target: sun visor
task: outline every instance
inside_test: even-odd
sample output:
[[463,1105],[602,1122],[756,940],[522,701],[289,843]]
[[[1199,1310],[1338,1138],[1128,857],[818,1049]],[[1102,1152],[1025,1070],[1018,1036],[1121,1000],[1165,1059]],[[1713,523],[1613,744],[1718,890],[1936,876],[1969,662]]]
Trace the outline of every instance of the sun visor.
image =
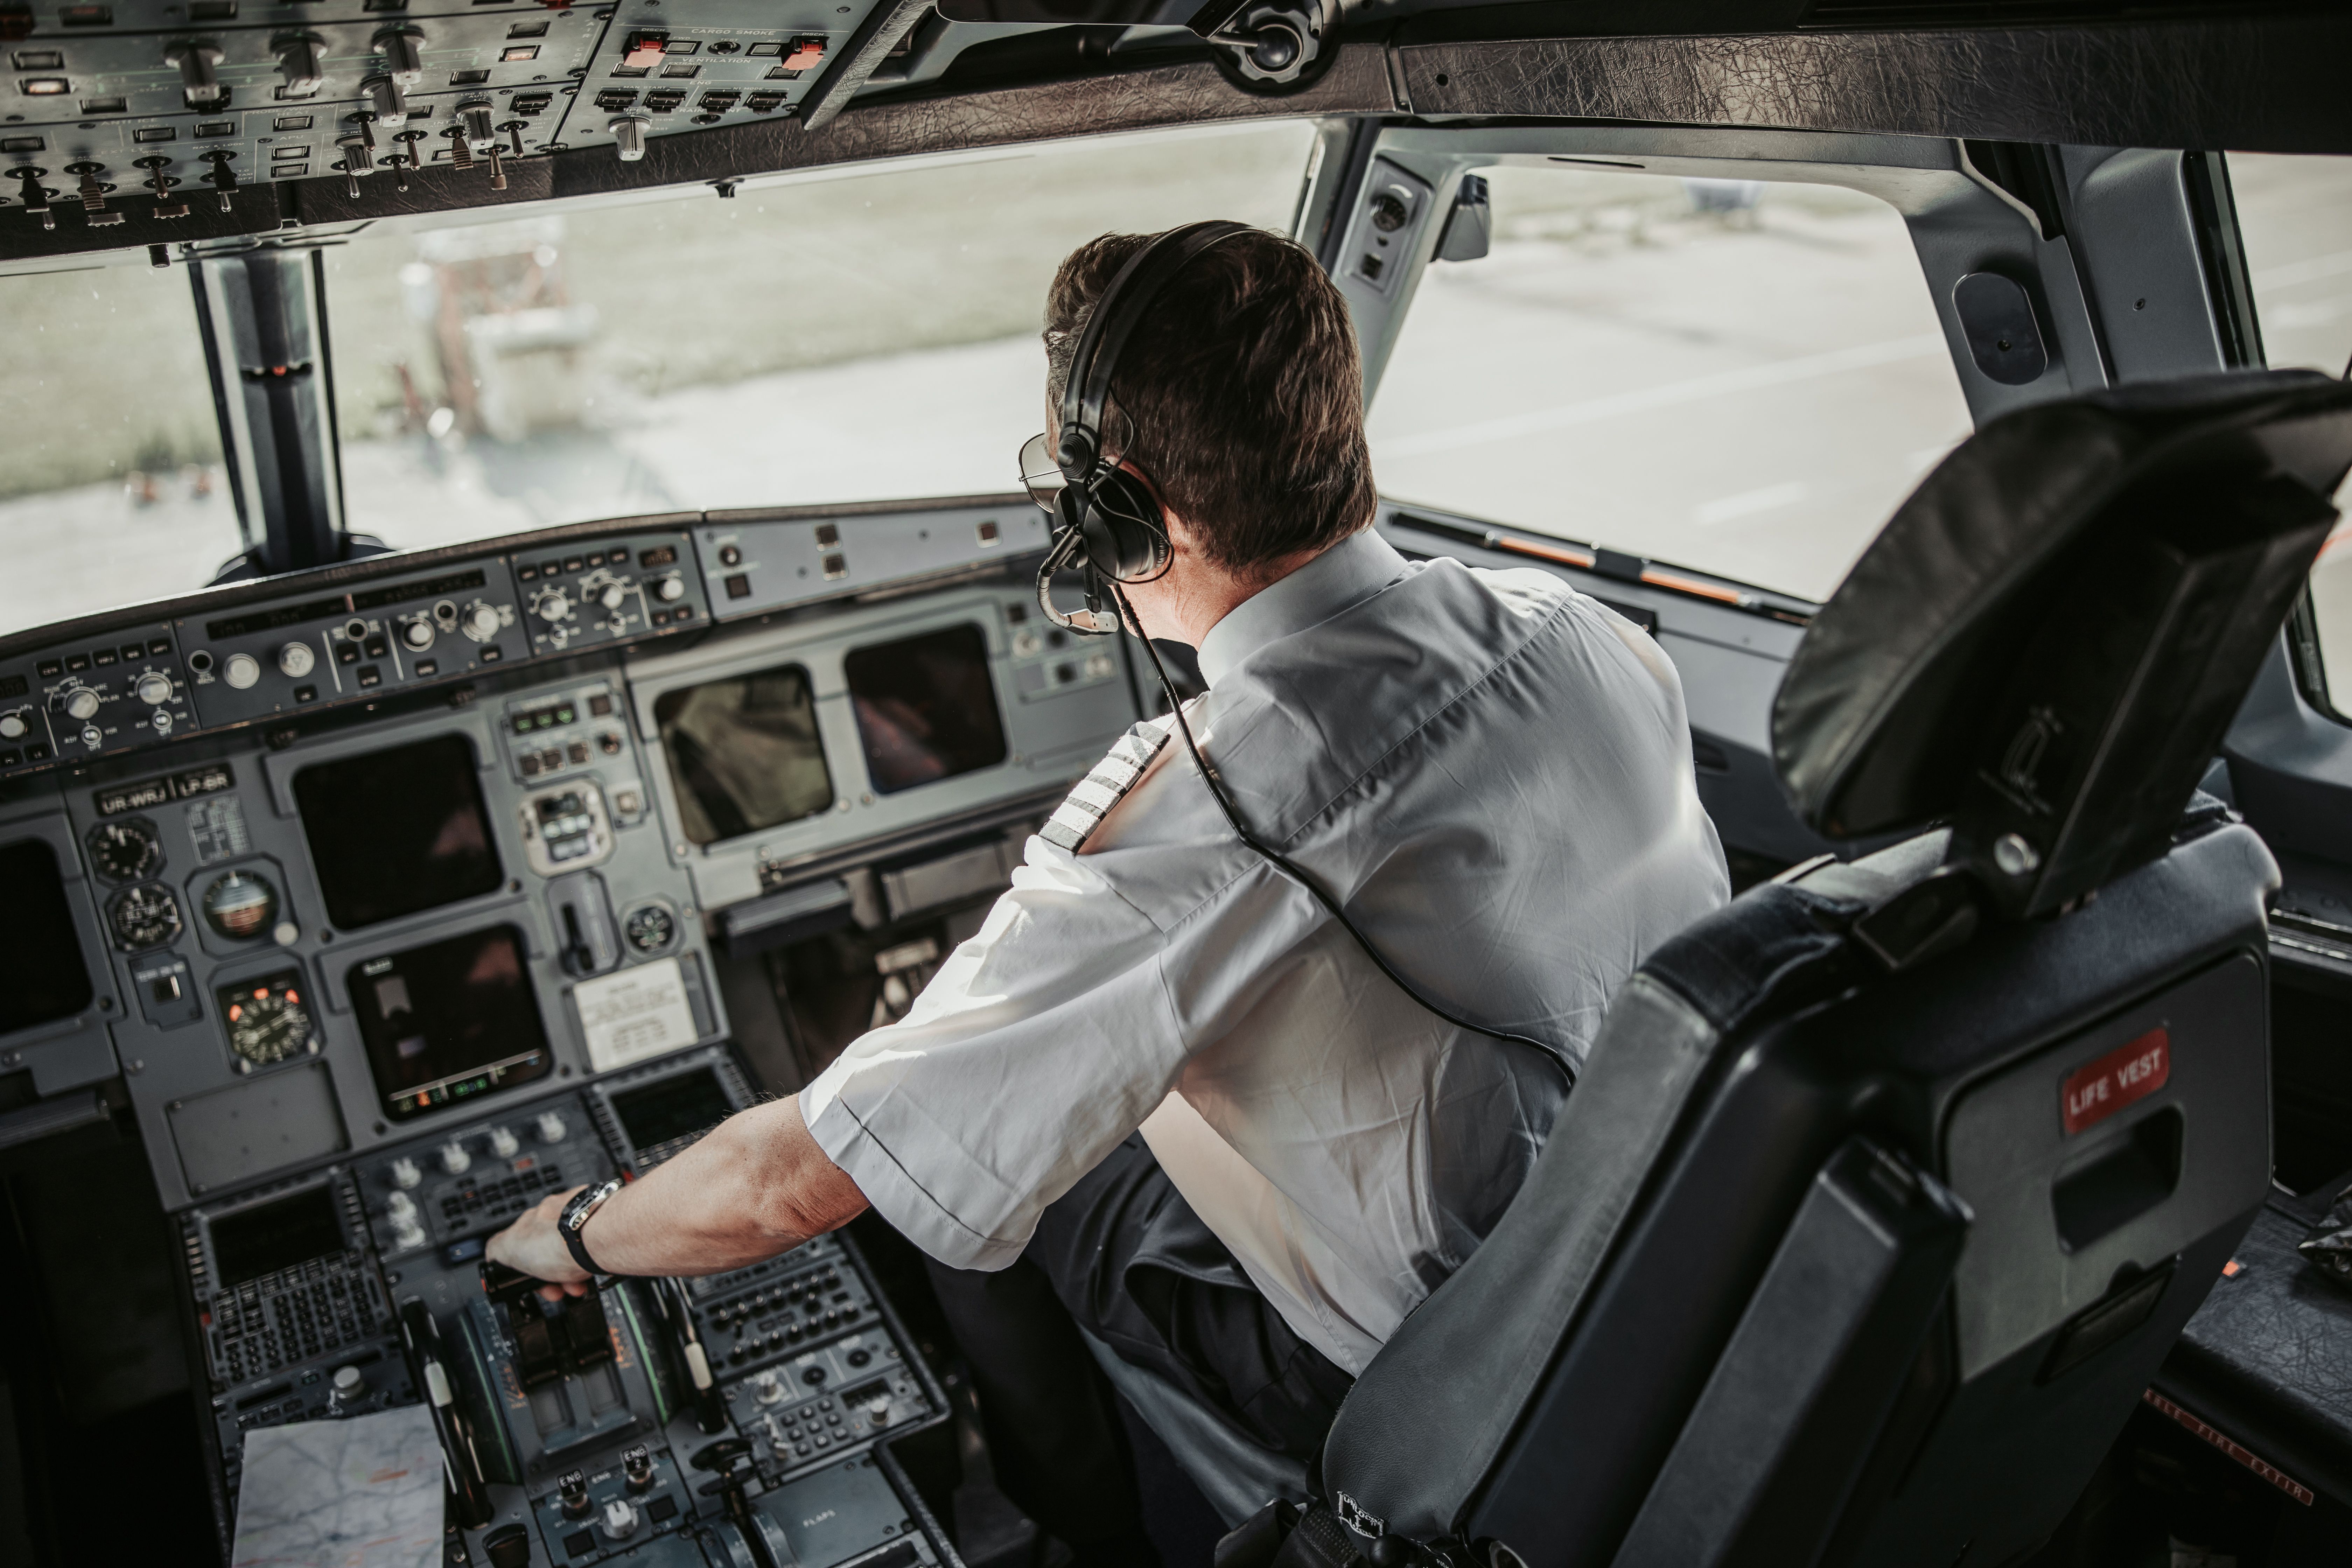
[[1813,623],[1783,679],[1773,709],[1774,763],[1798,816],[1828,837],[1846,839],[1952,819],[1956,856],[1974,863],[2007,913],[2053,909],[2161,847],[2267,650],[2336,515],[2329,498],[2352,465],[2352,387],[2310,372],[2252,372],[2142,384],[2019,410],[1990,424],[1945,459],[1895,514]]

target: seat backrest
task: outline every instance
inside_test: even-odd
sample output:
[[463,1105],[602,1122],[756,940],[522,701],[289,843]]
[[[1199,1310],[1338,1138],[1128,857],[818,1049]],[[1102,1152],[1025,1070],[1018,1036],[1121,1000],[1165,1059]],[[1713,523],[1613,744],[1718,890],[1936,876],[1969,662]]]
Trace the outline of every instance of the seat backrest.
[[1922,484],[1814,623],[1775,705],[1776,759],[1798,810],[1823,831],[1852,836],[1947,821],[1866,860],[1816,866],[1750,891],[1655,952],[1622,992],[1530,1181],[1480,1250],[1401,1327],[1350,1393],[1323,1452],[1322,1483],[1359,1540],[1393,1533],[1491,1563],[2001,1563],[2060,1521],[2264,1197],[2269,1177],[2264,902],[2277,874],[2259,838],[2192,789],[2334,518],[2325,500],[2352,464],[2352,387],[2285,372],[2214,378],[2024,410],[1989,426]]

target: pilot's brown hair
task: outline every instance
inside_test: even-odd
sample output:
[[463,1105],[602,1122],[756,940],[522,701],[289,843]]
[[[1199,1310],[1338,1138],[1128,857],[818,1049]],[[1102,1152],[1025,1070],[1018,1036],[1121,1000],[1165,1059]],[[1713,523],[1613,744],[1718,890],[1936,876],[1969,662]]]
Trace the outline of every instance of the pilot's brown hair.
[[[1219,241],[1193,258],[1161,292],[1129,341],[1113,379],[1105,442],[1157,486],[1167,506],[1192,527],[1210,562],[1235,573],[1304,550],[1325,547],[1370,524],[1378,502],[1364,431],[1361,363],[1348,309],[1335,284],[1305,248],[1270,232],[1252,230]],[[1088,314],[1115,273],[1152,236],[1108,234],[1079,247],[1061,265],[1049,292],[1045,318],[1050,402],[1058,408],[1071,357]]]

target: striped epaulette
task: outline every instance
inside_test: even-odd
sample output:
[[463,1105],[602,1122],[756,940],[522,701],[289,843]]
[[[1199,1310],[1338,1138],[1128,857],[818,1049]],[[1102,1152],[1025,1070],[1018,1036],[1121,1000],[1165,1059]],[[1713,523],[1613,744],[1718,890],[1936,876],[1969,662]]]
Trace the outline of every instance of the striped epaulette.
[[1039,832],[1044,840],[1074,853],[1078,851],[1104,817],[1130,790],[1170,740],[1175,720],[1170,715],[1135,724],[1074,788]]

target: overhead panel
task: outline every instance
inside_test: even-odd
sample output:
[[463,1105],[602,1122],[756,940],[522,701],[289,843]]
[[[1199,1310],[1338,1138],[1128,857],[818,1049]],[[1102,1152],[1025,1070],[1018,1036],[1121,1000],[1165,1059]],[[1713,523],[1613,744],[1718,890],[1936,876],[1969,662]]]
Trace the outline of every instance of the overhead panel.
[[[121,243],[171,238],[151,222],[197,210],[241,214],[238,193],[257,184],[333,176],[359,194],[362,179],[403,187],[418,169],[478,169],[492,189],[505,189],[507,161],[583,144],[621,145],[625,156],[639,156],[646,135],[792,114],[864,16],[866,2],[719,0],[664,9],[654,0],[595,9],[524,0],[312,0],[263,5],[251,0],[117,0],[113,3],[1,6],[0,203],[47,230],[90,228]],[[156,198],[136,211],[137,234],[104,235],[126,224],[125,197]]]

